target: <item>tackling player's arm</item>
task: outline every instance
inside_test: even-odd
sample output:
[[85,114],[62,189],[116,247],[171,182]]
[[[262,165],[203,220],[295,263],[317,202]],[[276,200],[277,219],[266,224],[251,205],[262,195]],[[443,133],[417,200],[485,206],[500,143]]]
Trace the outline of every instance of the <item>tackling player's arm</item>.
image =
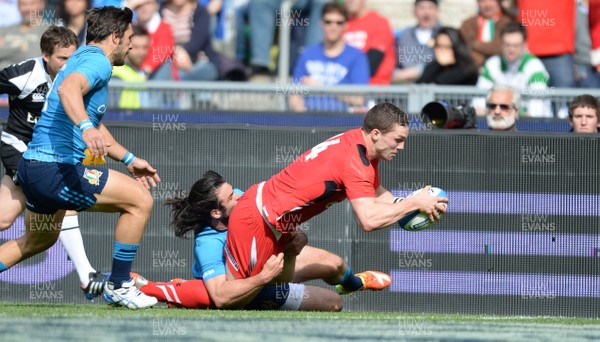
[[394,201],[380,202],[374,197],[368,197],[358,198],[350,200],[354,212],[358,223],[364,231],[373,231],[391,226],[403,217],[412,212],[418,210],[428,216],[430,221],[434,222],[440,219],[440,215],[438,212],[446,213],[445,207],[437,202],[442,202],[447,203],[449,199],[442,197],[434,197],[428,194],[430,186],[426,186],[424,191],[414,196],[405,199],[396,203],[391,203]]
[[280,274],[283,268],[283,252],[278,255],[272,255],[265,264],[261,272],[257,275],[243,279],[226,280],[226,275],[224,274],[214,277],[204,281],[207,290],[211,299],[217,308],[231,308],[229,309],[241,308],[250,303],[259,292],[276,277]]
[[[67,116],[73,121],[75,125],[81,128],[80,124],[90,119],[84,104],[83,98],[90,90],[90,85],[86,77],[81,72],[72,72],[63,79],[57,89],[57,93]],[[107,155],[110,146],[105,136],[97,129],[92,126],[84,130],[82,134],[83,139],[91,153],[95,157],[102,157]]]

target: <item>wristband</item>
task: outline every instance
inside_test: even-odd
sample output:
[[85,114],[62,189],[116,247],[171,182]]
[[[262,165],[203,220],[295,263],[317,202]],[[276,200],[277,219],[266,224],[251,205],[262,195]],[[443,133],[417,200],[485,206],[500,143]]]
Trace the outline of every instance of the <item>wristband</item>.
[[91,121],[91,120],[87,119],[89,120],[84,120],[80,122],[78,126],[83,134],[86,130],[94,127]]
[[136,157],[131,152],[127,151],[127,152],[123,158],[121,160],[127,167],[134,161]]
[[401,201],[405,198],[398,197],[395,197],[393,201],[393,203],[396,203]]

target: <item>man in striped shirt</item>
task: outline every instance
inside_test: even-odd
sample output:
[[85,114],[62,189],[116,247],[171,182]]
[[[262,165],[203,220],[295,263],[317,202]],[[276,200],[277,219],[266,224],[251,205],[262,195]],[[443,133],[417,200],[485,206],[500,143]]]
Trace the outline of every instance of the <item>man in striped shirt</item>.
[[510,86],[520,91],[525,95],[529,95],[533,98],[525,102],[520,114],[524,116],[537,117],[553,117],[550,102],[539,98],[550,93],[548,86],[549,80],[549,75],[542,62],[526,50],[526,32],[525,27],[518,23],[511,23],[501,31],[502,54],[493,56],[487,60],[481,70],[477,86],[486,89],[490,89],[497,84]]

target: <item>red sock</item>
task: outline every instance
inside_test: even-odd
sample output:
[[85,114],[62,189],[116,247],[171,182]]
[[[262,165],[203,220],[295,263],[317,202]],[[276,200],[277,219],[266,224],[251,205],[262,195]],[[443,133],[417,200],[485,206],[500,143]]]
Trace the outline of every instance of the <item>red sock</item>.
[[148,282],[148,284],[140,289],[140,291],[147,295],[155,297],[160,301],[175,305],[180,307],[192,309],[205,309],[214,306],[202,280],[189,280],[181,282]]

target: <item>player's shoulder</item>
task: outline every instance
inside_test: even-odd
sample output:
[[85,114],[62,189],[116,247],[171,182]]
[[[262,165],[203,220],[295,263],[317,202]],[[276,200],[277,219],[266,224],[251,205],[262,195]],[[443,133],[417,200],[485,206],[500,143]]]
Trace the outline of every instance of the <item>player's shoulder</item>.
[[[22,76],[26,75],[34,70],[40,63],[37,58],[31,58],[18,63],[6,66],[1,72],[6,75],[10,76],[10,78]],[[43,65],[42,68],[43,71]]]
[[343,141],[347,148],[346,160],[349,162],[358,162],[368,168],[371,165],[367,150],[366,145],[364,141],[364,136],[361,128],[358,128],[345,132],[342,136]]
[[227,234],[227,230],[219,230],[208,226],[201,229],[196,230],[195,237],[196,243],[209,243],[212,241],[225,241]]
[[88,45],[79,47],[67,62],[67,65],[76,68],[81,65],[85,63],[90,63],[93,67],[94,70],[101,71],[105,69],[109,69],[112,70],[112,66],[109,60],[102,49],[96,46],[91,46]]

